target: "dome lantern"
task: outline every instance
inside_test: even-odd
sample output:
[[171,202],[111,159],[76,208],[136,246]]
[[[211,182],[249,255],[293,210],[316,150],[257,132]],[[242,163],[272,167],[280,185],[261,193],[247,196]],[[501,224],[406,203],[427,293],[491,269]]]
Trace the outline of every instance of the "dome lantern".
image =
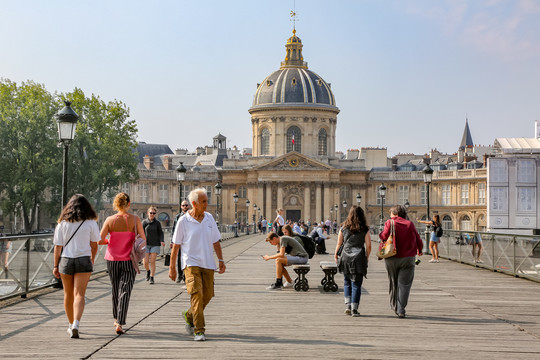
[[300,67],[306,69],[308,68],[307,63],[303,61],[302,50],[303,45],[300,38],[296,36],[296,31],[297,30],[293,29],[293,35],[287,41],[286,46],[285,44],[286,50],[286,54],[285,61],[281,62],[281,69],[288,67]]

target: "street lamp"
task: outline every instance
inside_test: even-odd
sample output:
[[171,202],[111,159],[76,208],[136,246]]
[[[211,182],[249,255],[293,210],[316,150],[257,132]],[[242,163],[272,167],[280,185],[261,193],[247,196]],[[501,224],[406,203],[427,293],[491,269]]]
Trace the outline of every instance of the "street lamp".
[[380,229],[382,232],[383,227],[384,211],[384,202],[386,191],[386,187],[383,182],[378,188],[381,201],[381,206],[380,225]]
[[254,231],[253,231],[255,235],[257,233],[256,218],[257,209],[257,205],[255,204],[253,204],[254,211],[253,213],[253,217]]
[[214,186],[215,190],[215,194],[217,199],[216,212],[217,223],[219,224],[219,220],[220,216],[219,212],[220,208],[220,199],[222,187],[220,183],[219,182]]
[[361,204],[362,197],[359,192],[356,196],[357,207],[358,206],[362,205]]
[[407,221],[409,217],[408,216],[408,212],[410,205],[409,201],[408,200],[407,198],[404,204],[405,209],[407,214]]
[[182,212],[181,206],[182,200],[182,183],[185,179],[187,169],[183,166],[183,162],[180,162],[179,166],[176,169],[177,176],[177,180],[179,184],[179,214],[183,213]]
[[[344,200],[342,203],[342,204],[344,211],[344,217],[346,217],[347,216],[346,211],[347,205],[348,205],[347,201]],[[344,221],[344,219],[341,219],[341,221]]]
[[249,235],[249,218],[250,200],[248,199],[246,199],[246,235]]
[[[434,172],[432,168],[427,163],[426,166],[423,170],[424,183],[426,184],[426,194],[427,206],[426,221],[430,221],[430,185],[432,181],[433,172]],[[429,244],[430,228],[430,224],[426,224],[425,239],[426,244],[424,248],[424,254],[429,254]]]
[[68,156],[69,146],[72,140],[74,139],[77,122],[79,117],[77,113],[70,107],[71,103],[70,101],[64,101],[65,105],[55,116],[58,126],[59,140],[63,147],[63,173],[62,186],[61,207],[63,208],[67,201],[68,170]]
[[238,233],[237,228],[238,224],[237,217],[237,207],[238,199],[239,197],[237,193],[234,193],[233,197],[235,208],[235,220],[234,231],[235,237],[238,237]]

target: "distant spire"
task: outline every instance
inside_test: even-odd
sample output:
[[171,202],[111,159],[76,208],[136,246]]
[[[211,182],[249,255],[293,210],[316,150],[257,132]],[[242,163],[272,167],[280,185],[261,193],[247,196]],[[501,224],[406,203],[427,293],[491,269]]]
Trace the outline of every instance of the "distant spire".
[[474,145],[469,127],[468,122],[468,117],[466,117],[466,122],[460,146],[460,149],[464,150],[466,148],[470,148],[474,147]]

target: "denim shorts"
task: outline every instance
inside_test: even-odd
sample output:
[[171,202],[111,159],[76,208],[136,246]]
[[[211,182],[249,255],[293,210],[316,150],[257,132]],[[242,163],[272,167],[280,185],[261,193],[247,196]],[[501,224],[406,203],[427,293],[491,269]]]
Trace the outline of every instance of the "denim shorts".
[[159,254],[161,249],[161,246],[148,246],[147,244],[146,249],[146,253],[154,253]]
[[297,256],[286,255],[287,259],[287,265],[293,265],[297,264],[300,265],[307,264],[308,260],[308,258],[307,257],[303,257]]
[[0,240],[0,252],[11,253],[12,253],[13,242],[12,244],[11,242],[9,248],[7,248],[8,241],[6,240]]
[[73,258],[62,257],[59,264],[59,272],[66,275],[72,275],[76,273],[85,273],[93,271],[93,265],[91,261],[91,256],[83,256],[85,257]]
[[431,234],[430,241],[438,243],[440,242],[440,238],[436,236],[435,232],[431,232]]

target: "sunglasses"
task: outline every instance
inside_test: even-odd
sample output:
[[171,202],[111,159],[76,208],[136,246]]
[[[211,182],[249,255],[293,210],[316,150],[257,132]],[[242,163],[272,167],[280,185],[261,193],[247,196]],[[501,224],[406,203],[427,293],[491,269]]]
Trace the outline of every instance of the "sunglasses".
[[185,205],[181,205],[182,207],[186,207],[190,206],[186,204]]
[[154,214],[155,216],[156,212],[149,212],[149,214]]

